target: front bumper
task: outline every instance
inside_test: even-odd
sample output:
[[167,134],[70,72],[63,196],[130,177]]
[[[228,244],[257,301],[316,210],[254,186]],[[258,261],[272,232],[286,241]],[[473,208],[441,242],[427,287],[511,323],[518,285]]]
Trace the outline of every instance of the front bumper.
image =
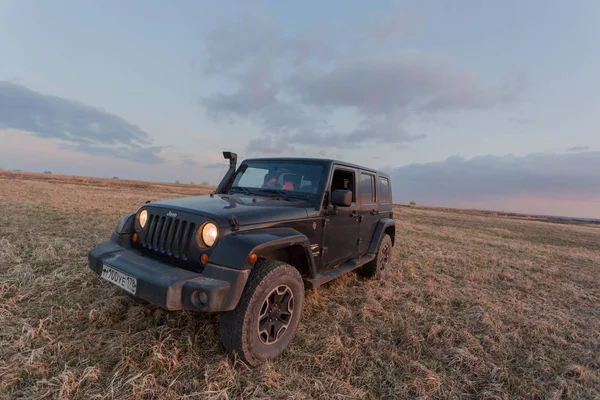
[[89,268],[100,276],[103,264],[136,278],[138,282],[136,296],[168,310],[191,310],[209,312],[231,311],[237,306],[249,274],[249,270],[238,270],[210,264],[206,265],[202,273],[195,272],[173,266],[145,256],[136,250],[123,247],[111,241],[101,242],[97,247],[90,251],[88,256]]

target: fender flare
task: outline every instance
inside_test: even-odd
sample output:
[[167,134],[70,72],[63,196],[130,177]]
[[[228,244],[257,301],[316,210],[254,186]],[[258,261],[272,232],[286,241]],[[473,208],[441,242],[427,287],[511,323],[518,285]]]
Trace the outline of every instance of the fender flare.
[[392,236],[392,246],[395,242],[394,238],[395,236],[395,221],[390,218],[386,218],[380,220],[377,225],[375,231],[368,249],[368,253],[372,253],[374,254],[378,252],[379,246],[384,235],[387,230],[392,227],[394,234],[390,236]]
[[252,264],[248,262],[247,258],[252,253],[256,253],[259,257],[272,251],[293,246],[300,246],[303,250],[303,255],[306,259],[308,265],[309,273],[313,278],[316,274],[316,265],[312,253],[310,242],[305,235],[294,229],[285,227],[279,228],[272,228],[231,233],[222,238],[210,256],[210,262],[219,265],[240,270],[252,268]]
[[117,226],[111,235],[111,241],[127,249],[131,248],[131,241],[132,235],[135,231],[135,225],[136,213],[128,213],[121,218]]

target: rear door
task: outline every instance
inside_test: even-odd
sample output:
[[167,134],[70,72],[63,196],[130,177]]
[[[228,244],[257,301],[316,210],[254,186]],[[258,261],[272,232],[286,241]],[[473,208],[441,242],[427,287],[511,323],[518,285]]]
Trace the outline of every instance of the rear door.
[[375,173],[367,171],[360,171],[359,184],[360,218],[360,226],[358,252],[360,256],[367,252],[370,243],[375,231],[379,217],[377,197],[377,178]]

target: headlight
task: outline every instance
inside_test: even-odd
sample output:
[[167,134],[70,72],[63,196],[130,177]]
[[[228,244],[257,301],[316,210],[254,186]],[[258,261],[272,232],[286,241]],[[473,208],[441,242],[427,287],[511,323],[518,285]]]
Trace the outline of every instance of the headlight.
[[201,226],[197,231],[196,240],[199,247],[211,247],[215,242],[218,235],[218,229],[216,225],[212,223],[208,222]]
[[147,222],[148,214],[147,210],[142,210],[139,215],[139,223],[141,228],[143,229],[145,226]]

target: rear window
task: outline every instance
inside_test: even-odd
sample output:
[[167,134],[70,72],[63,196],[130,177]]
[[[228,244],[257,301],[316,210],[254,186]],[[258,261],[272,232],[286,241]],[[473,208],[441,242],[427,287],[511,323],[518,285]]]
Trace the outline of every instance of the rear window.
[[387,203],[391,202],[391,199],[389,182],[388,178],[383,177],[379,177],[378,183],[379,197],[381,203]]

